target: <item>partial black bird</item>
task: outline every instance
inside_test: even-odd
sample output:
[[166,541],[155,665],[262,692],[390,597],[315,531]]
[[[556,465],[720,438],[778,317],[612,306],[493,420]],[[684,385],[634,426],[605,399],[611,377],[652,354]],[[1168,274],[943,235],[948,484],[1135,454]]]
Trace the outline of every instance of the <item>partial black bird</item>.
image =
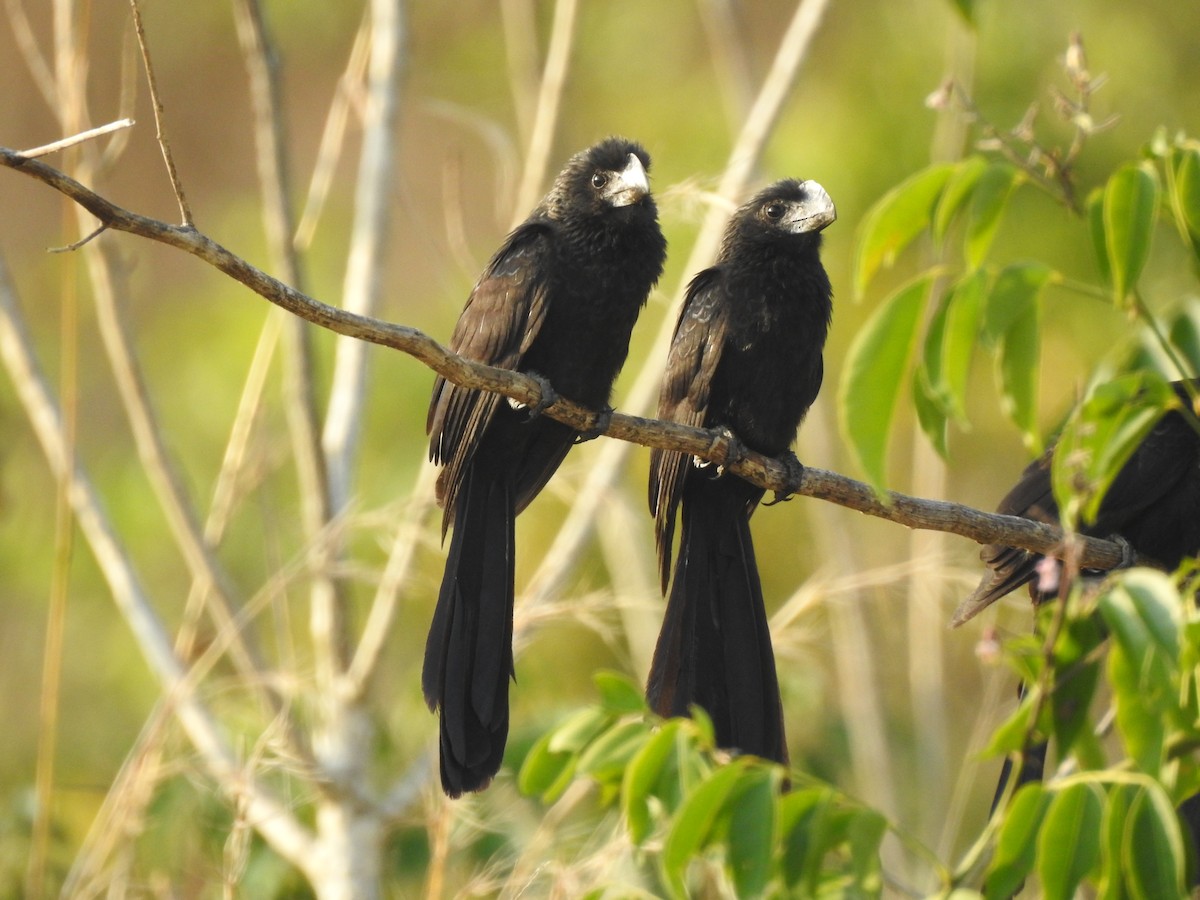
[[[659,403],[659,417],[699,427],[728,429],[745,446],[772,457],[787,452],[805,415],[818,394],[823,378],[823,349],[832,313],[832,289],[820,259],[821,231],[836,219],[834,204],[824,189],[814,181],[785,180],[767,187],[737,211],[729,222],[716,265],[699,273],[689,285],[673,337]],[[776,669],[748,520],[765,491],[714,466],[700,467],[682,453],[653,450],[648,496],[655,521],[662,590],[667,590],[677,509],[682,522],[679,551],[666,609],[647,684],[650,707],[663,716],[688,715],[691,704],[698,704],[713,720],[718,745],[786,763],[787,751]]]
[[[1102,538],[1120,536],[1139,554],[1173,571],[1186,557],[1200,554],[1200,438],[1191,409],[1186,382],[1171,384],[1184,408],[1169,411],[1144,438],[1113,481],[1100,506],[1095,522],[1080,526],[1081,534]],[[1031,596],[1036,604],[1048,598],[1036,588],[1037,566],[1043,557],[1035,552],[989,543],[979,553],[989,570],[975,591],[957,607],[951,621],[955,627],[969,620],[993,602],[1029,582]],[[1027,467],[1016,484],[1000,502],[996,511],[1059,526],[1059,510],[1050,485],[1053,447]],[[1193,389],[1200,389],[1200,378],[1192,381]]]
[[[595,410],[606,410],[614,381],[626,357],[634,321],[662,271],[666,248],[648,182],[649,156],[639,144],[612,137],[571,157],[531,216],[508,236],[477,281],[453,332],[449,348],[470,359],[539,376],[560,395]],[[509,727],[508,682],[513,675],[514,521],[560,465],[579,433],[563,424],[514,407],[499,395],[461,388],[439,377],[435,382],[427,420],[431,458],[441,465],[436,494],[444,509],[443,532],[454,526],[445,571],[427,642],[422,681],[426,703],[440,714],[440,765],[443,790],[451,797],[486,787],[500,767]]]
[[[1078,529],[1088,536],[1123,539],[1141,556],[1173,571],[1188,557],[1200,556],[1200,435],[1185,381],[1171,384],[1182,406],[1164,415],[1126,461],[1103,498],[1095,521]],[[979,555],[989,569],[974,592],[957,607],[951,622],[959,626],[999,599],[1027,583],[1034,606],[1053,600],[1069,586],[1064,582],[1044,591],[1039,584],[1039,564],[1045,558],[1039,553],[991,543],[983,547]],[[1059,510],[1050,485],[1053,447],[1027,467],[1016,484],[1000,502],[996,512],[1060,526]],[[1040,740],[1021,753],[1016,788],[1041,779],[1048,745]],[[1014,767],[1011,759],[1005,760],[993,800],[993,809],[1003,796]],[[1194,832],[1200,824],[1195,797],[1185,805]],[[1200,378],[1190,381],[1193,390],[1200,389]]]

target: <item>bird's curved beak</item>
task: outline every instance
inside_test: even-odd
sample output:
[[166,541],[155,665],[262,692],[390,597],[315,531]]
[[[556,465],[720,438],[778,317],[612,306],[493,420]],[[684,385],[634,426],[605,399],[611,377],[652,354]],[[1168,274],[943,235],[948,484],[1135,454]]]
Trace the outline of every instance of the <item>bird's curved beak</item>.
[[806,199],[791,208],[785,223],[790,231],[797,234],[803,233],[818,232],[836,220],[836,208],[830,196],[820,184],[811,180],[802,183]]
[[635,154],[630,153],[625,167],[610,184],[609,199],[613,206],[620,207],[631,205],[638,202],[649,194],[650,190],[647,173],[640,160]]

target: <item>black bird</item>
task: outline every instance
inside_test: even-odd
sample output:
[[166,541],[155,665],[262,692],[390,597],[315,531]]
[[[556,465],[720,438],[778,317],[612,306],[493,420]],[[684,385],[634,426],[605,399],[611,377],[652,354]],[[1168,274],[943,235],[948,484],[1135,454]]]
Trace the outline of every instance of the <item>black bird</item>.
[[[1145,437],[1114,479],[1100,506],[1096,521],[1079,527],[1084,535],[1099,537],[1120,536],[1135,552],[1173,571],[1185,557],[1200,554],[1200,438],[1195,417],[1178,408],[1167,413]],[[1030,582],[1030,595],[1035,604],[1058,595],[1056,591],[1049,596],[1039,591],[1036,582],[1038,563],[1044,558],[1035,552],[989,543],[979,553],[989,572],[971,595],[958,606],[951,620],[954,627],[963,624],[999,598]],[[1016,484],[1000,502],[996,511],[1059,526],[1059,511],[1050,485],[1053,447],[1027,467]],[[1193,406],[1184,381],[1171,384],[1185,410]],[[1194,389],[1200,389],[1200,379],[1190,381]]]
[[[760,192],[731,217],[717,262],[690,282],[673,338],[659,401],[659,417],[701,427],[728,429],[745,446],[772,457],[786,452],[822,384],[824,346],[833,308],[830,282],[820,260],[821,230],[836,219],[835,207],[826,191],[814,181],[783,180]],[[667,590],[676,513],[682,503],[680,547],[668,601],[647,684],[650,707],[663,716],[688,715],[690,704],[698,704],[713,719],[718,745],[786,763],[787,753],[779,687],[748,520],[765,491],[714,466],[700,467],[684,454],[655,450],[651,454],[649,501],[654,516],[662,589]]]
[[[1080,527],[1079,532],[1093,537],[1122,537],[1136,553],[1172,571],[1187,557],[1200,555],[1200,435],[1185,381],[1171,384],[1183,408],[1167,412],[1144,438],[1116,476],[1101,503],[1096,520]],[[963,624],[995,601],[1027,583],[1034,606],[1057,598],[1067,585],[1039,586],[1038,568],[1044,556],[1019,548],[990,544],[983,547],[979,555],[989,569],[974,592],[958,606],[951,620],[954,627]],[[1059,510],[1050,485],[1053,447],[1027,467],[1016,484],[1000,502],[996,512],[1060,526]],[[1047,748],[1045,742],[1037,742],[1022,753],[1016,787],[1041,779]],[[1002,797],[1012,775],[1013,761],[1005,759],[993,801],[993,809]],[[1187,806],[1194,831],[1200,822],[1194,797]],[[1191,381],[1192,389],[1200,389],[1200,378]]]
[[[593,409],[607,411],[612,385],[626,357],[633,324],[663,268],[666,247],[648,185],[649,156],[639,144],[612,137],[572,157],[529,218],[509,235],[474,286],[449,342],[452,350],[470,359],[539,376],[560,395]],[[570,427],[507,403],[499,395],[461,388],[439,377],[435,382],[427,420],[431,459],[442,465],[436,492],[444,511],[443,532],[454,526],[446,567],[427,642],[422,679],[423,692],[431,710],[440,710],[440,765],[443,790],[451,797],[486,787],[500,766],[508,732],[508,681],[514,674],[511,645],[514,601],[514,520],[547,482],[580,434]]]

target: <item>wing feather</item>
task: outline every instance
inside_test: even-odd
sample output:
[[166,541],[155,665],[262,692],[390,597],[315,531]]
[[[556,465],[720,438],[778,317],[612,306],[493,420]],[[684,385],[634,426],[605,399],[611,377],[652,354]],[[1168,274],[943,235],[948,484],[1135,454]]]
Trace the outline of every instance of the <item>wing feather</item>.
[[[696,427],[705,427],[713,381],[729,329],[728,305],[724,300],[724,285],[720,269],[712,268],[698,274],[689,285],[673,337],[659,402],[658,418]],[[650,464],[649,499],[651,512],[655,515],[655,532],[662,588],[664,592],[670,577],[671,549],[677,512],[691,459],[684,453],[652,449]]]
[[[502,368],[517,369],[545,320],[548,292],[545,273],[551,270],[554,225],[546,220],[533,220],[516,229],[492,258],[470,295],[450,339],[449,348],[465,358]],[[452,522],[454,503],[463,474],[502,398],[497,394],[459,387],[439,376],[435,382],[427,418],[427,431],[430,436],[430,459],[444,467],[438,478],[438,498],[444,507],[443,534]]]

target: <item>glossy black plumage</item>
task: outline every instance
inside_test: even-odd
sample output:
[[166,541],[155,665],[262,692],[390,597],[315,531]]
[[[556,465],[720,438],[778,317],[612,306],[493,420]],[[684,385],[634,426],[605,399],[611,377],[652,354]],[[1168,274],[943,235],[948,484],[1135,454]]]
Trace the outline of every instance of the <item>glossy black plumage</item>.
[[[635,143],[612,137],[572,157],[532,215],[510,234],[475,285],[451,337],[450,349],[471,359],[542,376],[561,396],[594,409],[606,408],[613,383],[626,356],[633,324],[664,264],[665,246],[647,180],[648,154]],[[514,520],[548,481],[574,443],[578,432],[546,417],[534,418],[496,395],[463,389],[439,377],[434,386],[427,422],[431,458],[443,466],[437,484],[438,500],[444,506],[443,532],[454,527],[445,572],[427,642],[422,681],[426,702],[440,713],[440,758],[443,790],[451,797],[486,787],[501,764],[508,728],[508,679],[514,674],[511,645],[514,593]]]
[[[1121,536],[1134,551],[1172,570],[1186,557],[1200,553],[1200,435],[1181,409],[1167,413],[1146,436],[1114,480],[1102,502],[1095,522],[1080,527],[1082,534],[1098,537]],[[991,543],[981,548],[980,557],[990,570],[970,597],[963,601],[952,616],[952,625],[961,625],[999,598],[1036,579],[1041,554]],[[1059,511],[1051,489],[1052,448],[1027,467],[1018,481],[997,507],[997,512],[1059,525]],[[1183,381],[1172,385],[1185,408],[1192,406]],[[1043,599],[1033,584],[1029,590],[1036,603]],[[1200,378],[1191,382],[1200,388]]]
[[[788,180],[771,185],[738,210],[729,223],[718,261],[691,281],[676,328],[659,401],[658,417],[701,427],[727,426],[746,447],[774,457],[786,452],[824,377],[822,354],[832,310],[831,286],[820,260],[821,230],[836,218],[831,199],[817,183]],[[784,762],[787,755],[778,682],[748,521],[764,491],[731,474],[719,474],[715,467],[699,468],[684,454],[654,450],[651,456],[649,493],[664,592],[671,572],[671,551],[677,511],[681,520],[679,553],[647,685],[647,700],[660,715],[686,715],[691,704],[699,704],[713,720],[719,746]]]

